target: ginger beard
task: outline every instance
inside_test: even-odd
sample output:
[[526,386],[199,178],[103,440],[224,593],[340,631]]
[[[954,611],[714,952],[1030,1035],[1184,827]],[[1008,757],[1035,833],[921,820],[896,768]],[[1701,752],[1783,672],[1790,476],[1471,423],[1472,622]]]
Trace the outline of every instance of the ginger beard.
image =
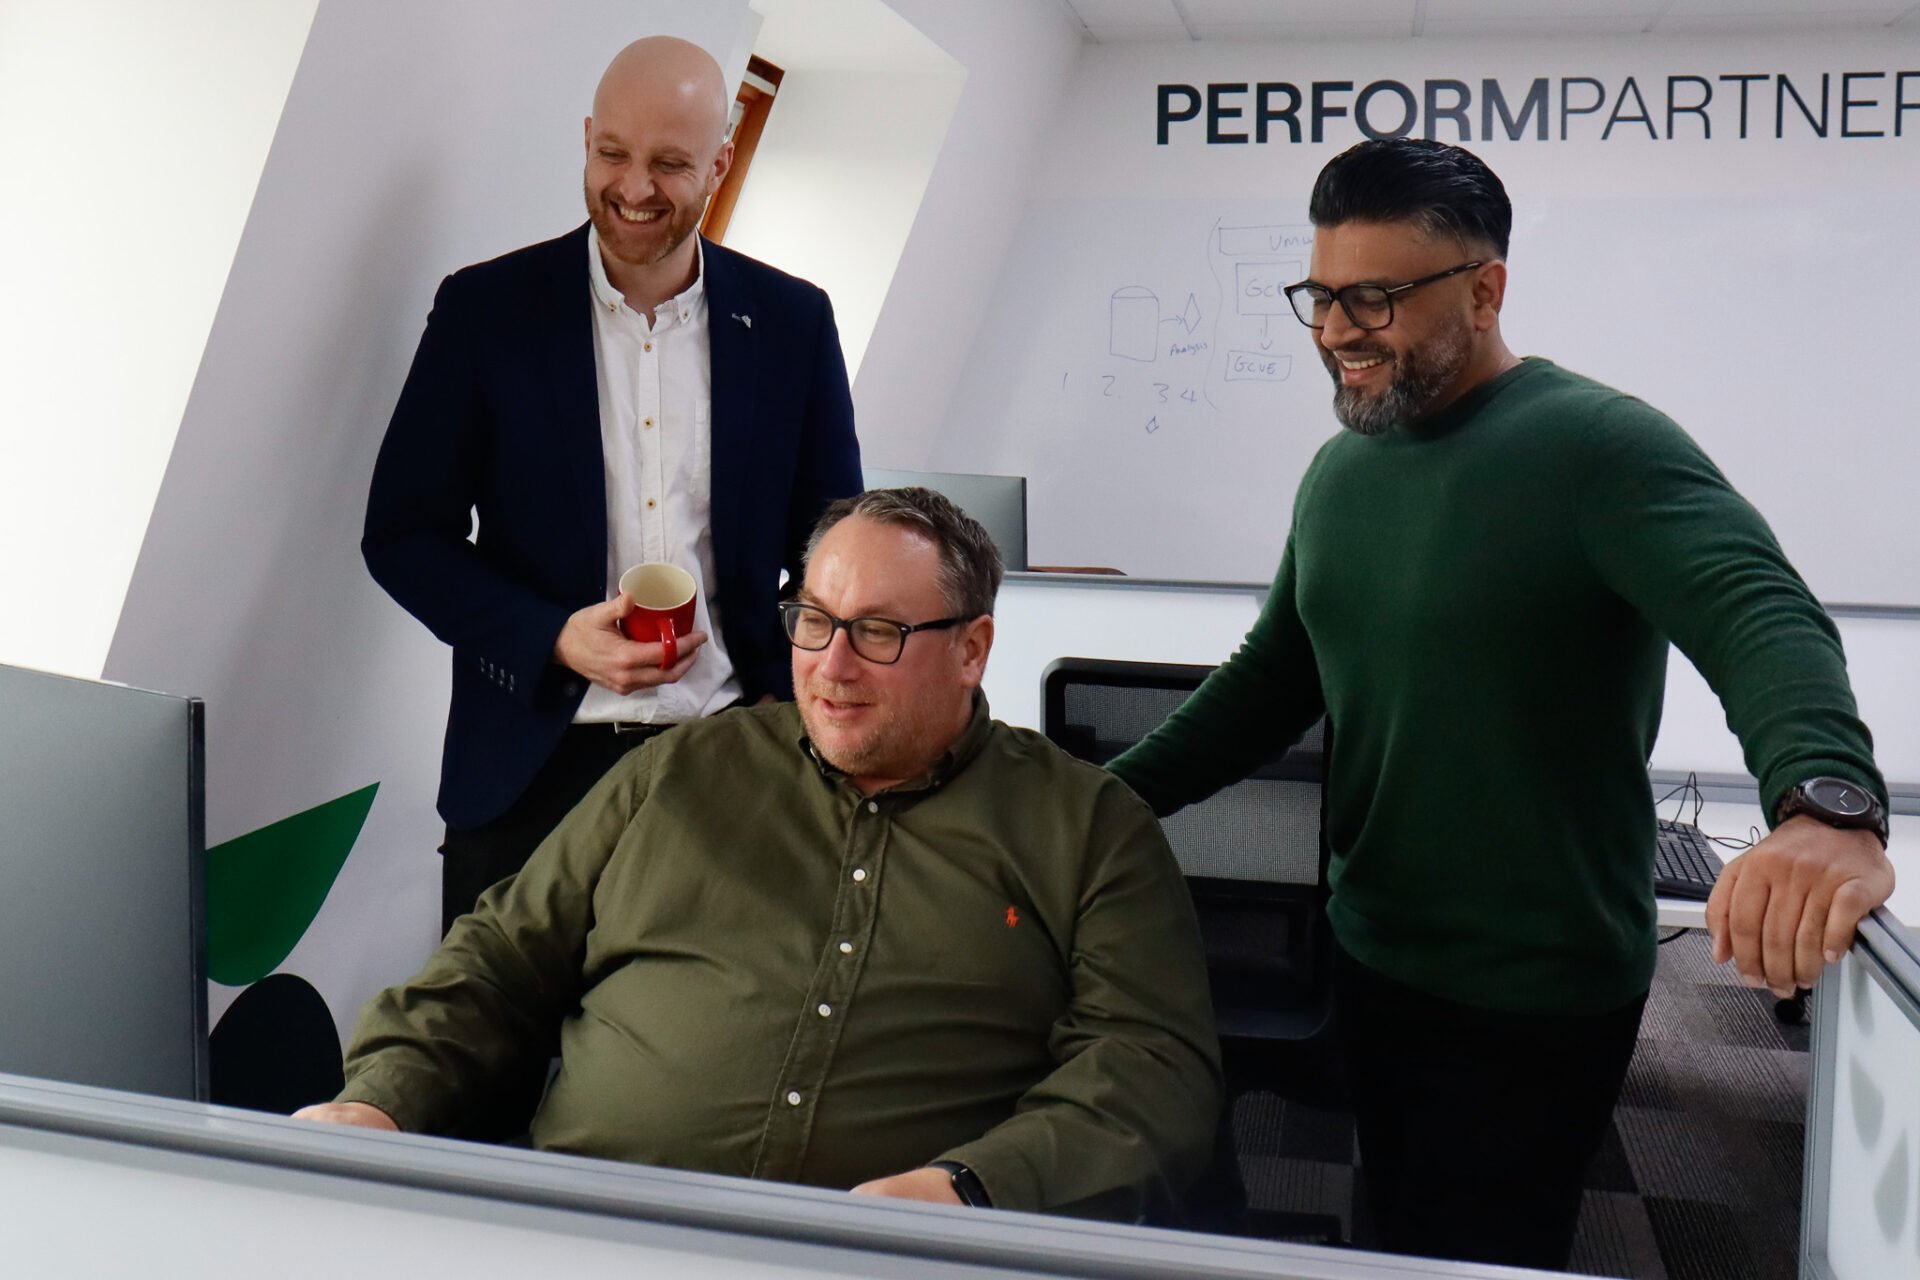
[[[651,266],[669,257],[697,228],[705,210],[705,191],[697,204],[679,206],[657,194],[637,209],[622,204],[610,186],[596,193],[589,180],[582,184],[587,208],[604,251],[619,261],[633,266]],[[639,221],[621,215],[638,215]]]

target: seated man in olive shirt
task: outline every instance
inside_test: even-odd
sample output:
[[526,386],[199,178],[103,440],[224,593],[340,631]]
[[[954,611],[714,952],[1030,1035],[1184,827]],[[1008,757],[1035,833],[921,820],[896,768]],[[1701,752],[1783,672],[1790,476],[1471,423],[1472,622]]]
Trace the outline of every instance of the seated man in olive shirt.
[[300,1117],[432,1133],[474,1133],[557,1053],[561,1066],[531,1120],[538,1148],[917,1199],[1122,1218],[1170,1216],[1209,1156],[1220,1102],[1217,1056],[1197,927],[1176,867],[1151,812],[1115,778],[1070,758],[1039,735],[990,720],[979,687],[993,637],[1000,559],[987,533],[936,492],[876,490],[829,507],[813,537],[802,591],[783,607],[798,702],[737,709],[651,741],[614,768],[511,879],[491,888],[412,981],[375,997],[357,1025],[340,1097]]

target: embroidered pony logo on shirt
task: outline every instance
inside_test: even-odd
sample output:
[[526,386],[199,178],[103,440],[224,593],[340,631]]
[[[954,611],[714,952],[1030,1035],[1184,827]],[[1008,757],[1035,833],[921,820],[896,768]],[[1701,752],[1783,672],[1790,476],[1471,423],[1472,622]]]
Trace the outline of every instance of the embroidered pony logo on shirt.
[[1020,918],[1015,906],[1009,905],[1006,910],[1005,917],[1005,923],[1008,928],[1013,928],[1019,924]]

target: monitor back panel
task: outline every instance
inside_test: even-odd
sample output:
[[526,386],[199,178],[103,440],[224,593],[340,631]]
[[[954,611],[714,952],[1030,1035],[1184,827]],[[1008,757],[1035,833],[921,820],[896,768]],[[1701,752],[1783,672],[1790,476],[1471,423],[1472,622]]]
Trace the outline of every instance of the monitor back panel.
[[919,486],[942,493],[987,530],[1001,553],[1004,570],[1025,571],[1028,566],[1025,477],[864,468],[864,482],[868,489]]

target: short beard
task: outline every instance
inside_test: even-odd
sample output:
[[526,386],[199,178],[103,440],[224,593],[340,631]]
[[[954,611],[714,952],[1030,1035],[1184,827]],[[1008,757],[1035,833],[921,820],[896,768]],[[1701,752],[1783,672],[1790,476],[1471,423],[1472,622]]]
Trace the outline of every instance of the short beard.
[[636,258],[626,256],[618,251],[619,228],[626,225],[608,202],[596,196],[592,189],[583,185],[590,219],[599,233],[598,238],[602,250],[626,265],[640,267],[652,266],[664,260],[680,247],[696,231],[704,213],[704,203],[698,210],[690,211],[677,208],[669,215],[667,233],[657,248]]
[[[848,744],[837,741],[826,727],[812,724],[810,697],[800,698],[801,719],[816,752],[834,768],[851,777],[909,777],[924,769],[923,752],[915,748],[931,738],[933,715],[929,708],[915,704],[892,706],[863,743]],[[813,698],[830,697],[842,691],[828,681],[816,681],[805,692]]]
[[[1322,348],[1321,356],[1335,382],[1334,411],[1343,426],[1361,436],[1374,436],[1419,420],[1465,369],[1471,357],[1471,339],[1467,327],[1463,325],[1442,332],[1421,347],[1416,347],[1397,360],[1394,376],[1386,389],[1374,397],[1340,383],[1341,370],[1334,353]],[[1367,351],[1364,347],[1348,350]]]

